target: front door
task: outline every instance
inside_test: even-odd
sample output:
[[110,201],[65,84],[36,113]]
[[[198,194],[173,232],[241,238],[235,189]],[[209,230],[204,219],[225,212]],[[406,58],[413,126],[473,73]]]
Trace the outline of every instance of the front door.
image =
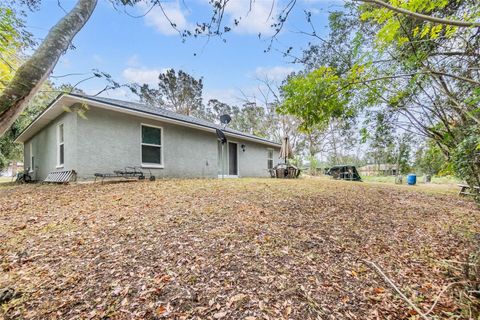
[[228,169],[229,167],[229,175],[232,176],[237,176],[238,174],[238,160],[237,143],[228,142],[228,160],[229,164]]

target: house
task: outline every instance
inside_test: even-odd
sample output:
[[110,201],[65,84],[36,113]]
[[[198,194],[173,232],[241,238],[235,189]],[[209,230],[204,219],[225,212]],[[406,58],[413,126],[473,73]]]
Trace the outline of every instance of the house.
[[[182,177],[215,178],[220,176],[233,177],[269,177],[268,169],[277,162],[280,145],[262,138],[227,128],[223,129],[214,123],[162,109],[150,107],[142,104],[113,99],[75,94],[62,94],[54,101],[17,137],[16,142],[24,143],[24,153],[25,165],[33,170],[32,177],[36,180],[44,180],[51,171],[76,170],[78,180],[94,179],[94,173],[108,173],[130,166],[141,167],[144,172],[150,172],[157,177]],[[222,129],[228,142],[222,145],[217,138],[216,129]],[[75,110],[88,108],[84,116]]]
[[0,172],[0,176],[7,177],[13,177],[17,175],[17,172],[22,171],[23,171],[23,164],[22,162],[14,161],[7,164],[9,165],[1,171]]
[[397,166],[394,164],[371,164],[360,167],[359,170],[360,174],[366,176],[393,176],[397,175]]

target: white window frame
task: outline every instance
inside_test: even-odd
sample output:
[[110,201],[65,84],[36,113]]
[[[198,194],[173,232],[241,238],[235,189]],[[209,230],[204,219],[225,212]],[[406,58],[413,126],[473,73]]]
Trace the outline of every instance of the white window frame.
[[31,140],[29,146],[30,163],[30,169],[33,170],[32,165],[32,154],[33,150],[32,145],[33,144]]
[[[64,167],[65,157],[65,127],[63,122],[57,125],[57,164],[56,168],[62,168]],[[60,153],[60,146],[62,146],[63,144],[63,163],[60,163],[60,158],[61,160]],[[60,128],[63,128],[61,129],[62,131],[63,141],[60,141]]]
[[[140,128],[140,153],[141,167],[144,168],[164,168],[164,150],[163,145],[164,141],[163,132],[164,132],[163,127],[153,125],[144,123],[141,123]],[[143,145],[148,146],[160,147],[160,159],[161,163],[160,164],[156,163],[144,163],[142,157],[143,157],[142,152],[143,154],[142,147]],[[160,129],[160,145],[153,144],[143,143],[142,134],[142,127],[145,127],[143,126],[148,127]]]
[[30,170],[34,170],[33,166],[34,164],[32,160],[33,160],[33,141],[30,141],[29,146],[29,154],[30,160],[29,162],[30,166]]
[[[274,165],[274,149],[270,148],[267,148],[267,168],[268,170],[273,169]],[[271,159],[272,163],[272,168],[268,168],[268,164]],[[270,152],[272,156],[270,159]]]

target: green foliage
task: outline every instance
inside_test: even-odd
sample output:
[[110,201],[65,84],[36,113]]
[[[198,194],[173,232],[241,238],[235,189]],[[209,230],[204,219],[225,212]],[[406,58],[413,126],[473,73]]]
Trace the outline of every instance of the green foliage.
[[21,114],[11,127],[0,139],[0,170],[4,169],[11,161],[23,161],[23,148],[21,144],[14,143],[14,139],[43,111],[58,94],[50,83],[46,82],[42,87],[42,90],[36,95],[33,98],[28,104],[25,110]]
[[228,125],[229,128],[249,133],[266,138],[273,138],[269,129],[277,124],[271,120],[276,119],[276,114],[270,115],[264,106],[260,106],[253,102],[245,103],[241,108],[237,106],[231,106],[228,104],[211,98],[208,103],[201,116],[205,119],[219,124],[220,115],[227,114],[231,116],[232,120]]
[[459,143],[453,151],[451,156],[453,161],[453,167],[457,175],[465,180],[470,185],[480,186],[480,178],[478,172],[480,172],[480,133],[477,127],[471,129],[469,134]]
[[[416,39],[421,40],[434,40],[441,37],[452,38],[456,36],[460,31],[458,27],[418,20],[412,20],[409,16],[396,13],[386,8],[365,4],[359,7],[361,12],[360,16],[361,20],[371,22],[379,26],[376,36],[378,47],[384,49],[394,42],[400,45],[407,44],[410,40],[409,35],[405,34],[405,25],[413,26],[411,36]],[[451,20],[476,21],[480,16],[480,9],[478,5],[474,5],[474,1],[467,0],[463,1],[449,0],[415,0],[407,1],[391,0],[387,2],[393,6],[417,13],[435,15],[436,17]]]
[[0,5],[0,92],[4,89],[7,83],[12,79],[16,69],[20,65],[21,61],[20,55],[24,48],[32,44],[31,34],[25,31],[23,19],[11,8],[6,6]]
[[268,137],[268,123],[266,117],[266,111],[264,107],[260,106],[255,103],[245,103],[240,112],[234,122],[234,127],[233,128],[243,132],[248,132],[248,133],[262,137]]
[[240,117],[240,108],[236,106],[231,106],[228,104],[220,101],[216,99],[210,99],[208,102],[202,117],[203,118],[212,122],[218,122],[221,115],[227,114],[231,116],[232,122],[228,125],[231,127],[237,129],[239,126],[238,122]]
[[289,162],[290,164],[299,168],[301,168],[303,163],[303,160],[301,156],[297,154],[295,155],[294,155],[293,159],[290,159]]
[[333,119],[338,119],[346,117],[351,117],[355,114],[355,110],[349,107],[350,94],[348,89],[349,85],[349,79],[340,78],[334,69],[325,65],[309,73],[297,75],[289,78],[287,82],[282,88],[282,92],[284,100],[282,106],[278,109],[281,113],[294,115],[298,117],[303,121],[301,127],[305,130],[316,125],[326,125]]
[[429,140],[425,146],[421,146],[415,153],[415,167],[417,172],[424,174],[432,175],[447,176],[452,174],[451,168],[449,165],[450,162],[446,161],[446,157],[438,146],[433,140]]
[[134,84],[130,86],[132,92],[138,95],[143,103],[156,107],[160,107],[171,110],[178,113],[188,115],[199,115],[202,111],[202,98],[203,82],[202,78],[197,79],[180,69],[177,73],[174,69],[170,69],[165,72],[159,74],[158,88],[152,88],[147,84]]
[[[471,183],[478,183],[480,176],[480,167],[473,165],[476,141],[474,137],[480,121],[480,80],[478,72],[479,62],[477,53],[480,48],[480,39],[475,28],[460,28],[428,22],[375,5],[365,4],[347,13],[331,13],[330,18],[330,38],[306,49],[303,59],[306,74],[301,74],[289,80],[283,88],[285,99],[282,111],[297,116],[303,121],[302,129],[307,131],[315,125],[327,123],[365,111],[360,116],[368,122],[360,132],[361,142],[369,144],[369,160],[380,163],[398,163],[404,172],[410,168],[411,143],[402,139],[402,132],[414,132],[429,140],[434,147],[423,150],[417,156],[417,165],[421,170],[439,174],[451,174],[452,170],[460,177]],[[398,0],[386,0],[390,5],[411,11],[450,20],[475,21],[480,17],[480,7],[476,0],[441,0],[437,1],[423,0],[402,1]],[[379,112],[384,119],[378,119]]]
[[317,170],[319,165],[319,160],[314,156],[308,156],[307,159],[309,162],[309,174],[311,175],[315,175],[317,174]]
[[[388,164],[398,166],[401,173],[407,173],[411,171],[411,163],[412,143],[415,141],[412,134],[407,132],[396,132],[390,113],[384,111],[376,112],[368,113],[365,122],[365,127],[361,129],[362,140],[368,143],[369,148],[366,154],[365,160],[370,164]],[[372,129],[369,131],[367,127]]]

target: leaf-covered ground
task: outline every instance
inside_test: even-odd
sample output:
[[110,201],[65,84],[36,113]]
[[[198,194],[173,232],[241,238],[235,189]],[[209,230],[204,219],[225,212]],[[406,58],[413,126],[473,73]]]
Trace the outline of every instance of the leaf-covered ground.
[[[375,262],[413,302],[426,312],[442,289],[452,281],[446,271],[444,260],[463,261],[475,245],[475,234],[480,232],[480,213],[472,201],[453,195],[419,192],[414,188],[313,179],[288,180],[254,179],[232,180],[164,180],[98,185],[29,185],[0,189],[0,288],[13,288],[18,294],[0,307],[0,319],[162,319],[410,319],[416,315],[380,276],[363,263],[361,258]],[[451,290],[447,290],[428,317],[443,318],[460,313]]]

